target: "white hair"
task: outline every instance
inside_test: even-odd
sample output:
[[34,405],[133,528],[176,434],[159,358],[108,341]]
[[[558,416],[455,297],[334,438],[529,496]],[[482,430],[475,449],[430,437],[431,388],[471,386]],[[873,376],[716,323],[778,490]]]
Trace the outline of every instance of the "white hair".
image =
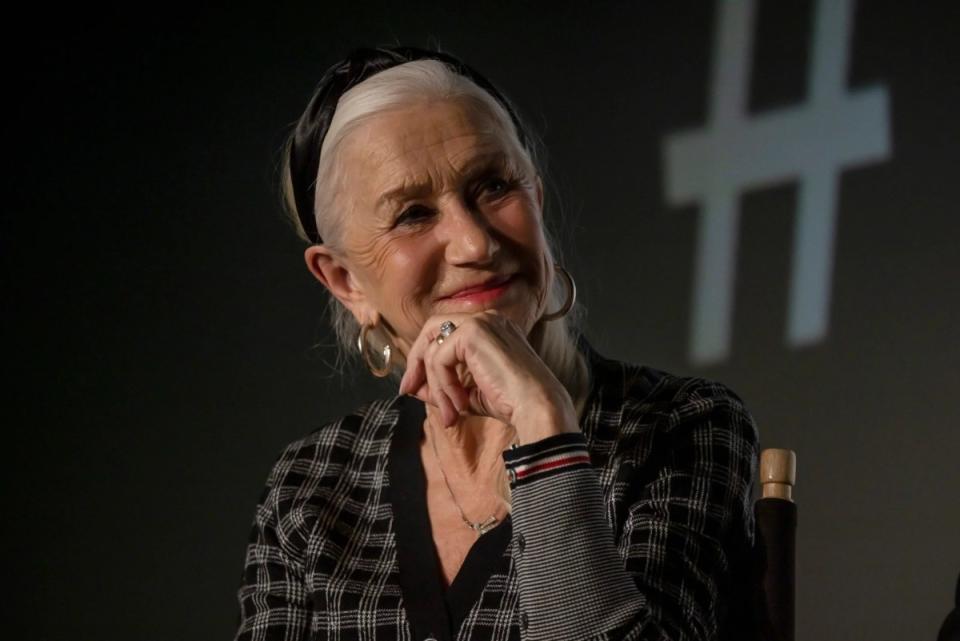
[[[426,59],[401,64],[375,74],[346,91],[340,98],[322,145],[316,180],[314,210],[317,229],[325,244],[333,248],[339,247],[343,237],[343,215],[335,205],[342,182],[340,147],[350,132],[378,114],[431,100],[458,100],[488,114],[499,131],[517,168],[529,178],[543,174],[534,151],[523,146],[510,114],[492,95],[441,61]],[[536,323],[529,337],[531,345],[571,395],[579,416],[585,402],[589,384],[586,365],[576,346],[582,312],[576,304],[565,317],[552,321]],[[342,365],[350,354],[358,356],[356,347],[360,326],[350,311],[331,294],[329,307],[331,321],[340,349],[337,368],[342,372]],[[285,205],[292,223],[302,238],[310,242],[297,217],[288,163],[289,153],[285,153],[282,174]],[[567,294],[563,279],[555,277],[551,286],[547,309],[552,312],[561,306]],[[386,338],[376,330],[367,333],[369,353],[379,354]],[[559,261],[558,248],[545,227],[548,260]],[[395,348],[393,375],[398,379],[403,370]]]

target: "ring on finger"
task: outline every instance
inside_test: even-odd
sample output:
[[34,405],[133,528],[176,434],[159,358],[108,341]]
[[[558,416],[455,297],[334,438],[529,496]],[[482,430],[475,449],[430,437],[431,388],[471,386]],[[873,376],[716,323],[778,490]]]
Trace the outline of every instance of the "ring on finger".
[[455,324],[451,321],[447,320],[442,323],[439,330],[439,333],[436,338],[437,345],[442,345],[444,339],[450,336],[457,328]]

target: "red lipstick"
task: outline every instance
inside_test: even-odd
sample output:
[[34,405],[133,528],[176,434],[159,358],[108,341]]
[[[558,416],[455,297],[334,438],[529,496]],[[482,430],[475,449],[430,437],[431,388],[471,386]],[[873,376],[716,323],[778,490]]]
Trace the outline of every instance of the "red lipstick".
[[495,299],[508,289],[514,279],[514,275],[510,274],[489,279],[487,282],[462,289],[451,295],[445,298],[453,300],[480,302],[486,302]]

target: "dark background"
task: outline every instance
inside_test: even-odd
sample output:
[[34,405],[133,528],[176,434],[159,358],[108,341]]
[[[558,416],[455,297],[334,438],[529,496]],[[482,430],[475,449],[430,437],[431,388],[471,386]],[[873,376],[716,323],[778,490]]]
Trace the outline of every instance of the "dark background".
[[[230,639],[236,619],[235,595],[254,506],[272,461],[286,443],[385,390],[360,371],[341,379],[329,366],[336,354],[324,320],[324,293],[303,267],[302,246],[281,217],[273,178],[278,148],[324,68],[357,44],[441,45],[485,72],[514,100],[546,144],[552,188],[549,205],[587,309],[587,336],[606,355],[726,381],[746,399],[761,428],[763,445],[793,448],[799,455],[798,639],[932,639],[949,609],[960,563],[958,348],[958,141],[960,137],[960,17],[953,3],[864,2],[857,4],[848,77],[849,88],[881,83],[889,91],[892,159],[845,172],[840,183],[830,328],[825,340],[799,350],[784,340],[795,183],[742,193],[733,342],[727,361],[702,367],[688,360],[687,345],[697,208],[672,209],[665,204],[661,147],[664,134],[704,124],[715,13],[713,2],[555,3],[493,2],[432,7],[408,2],[284,4],[181,10],[161,6],[63,13],[45,4],[9,18],[5,27],[7,195],[2,226],[7,436],[4,490],[5,630],[25,639]],[[805,100],[812,1],[759,0],[749,109],[753,113]]]

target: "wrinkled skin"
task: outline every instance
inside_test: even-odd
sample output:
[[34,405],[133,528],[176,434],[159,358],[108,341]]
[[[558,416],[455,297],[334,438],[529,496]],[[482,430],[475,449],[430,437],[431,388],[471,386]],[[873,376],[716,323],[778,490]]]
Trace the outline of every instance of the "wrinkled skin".
[[[337,247],[319,245],[308,248],[305,257],[311,272],[364,324],[382,323],[390,332],[393,345],[405,355],[407,367],[399,392],[414,394],[427,403],[428,417],[433,425],[475,429],[499,425],[499,441],[529,442],[554,433],[578,429],[569,395],[527,342],[527,337],[545,308],[548,288],[554,276],[542,226],[542,184],[529,168],[511,171],[502,158],[515,157],[488,115],[469,105],[452,101],[432,101],[376,115],[351,132],[341,145],[342,179],[336,200],[340,225]],[[515,275],[505,292],[494,300],[481,301],[444,298],[455,291],[507,274]],[[443,320],[453,320],[458,329],[440,344],[434,339]],[[395,199],[383,200],[383,195],[402,186],[406,191]]]
[[[544,312],[553,270],[542,227],[542,184],[531,168],[502,160],[515,157],[488,115],[456,102],[435,101],[376,115],[348,134],[341,145],[342,175],[335,198],[339,223],[334,245],[311,245],[304,254],[309,269],[350,311],[362,325],[379,325],[407,362],[399,392],[413,394],[426,403],[426,419],[419,453],[427,484],[427,513],[444,580],[451,584],[477,536],[462,520],[504,519],[507,511],[502,453],[512,442],[529,443],[553,434],[579,430],[571,397],[527,342],[531,331]],[[514,276],[498,297],[449,299],[451,293],[506,275]],[[453,321],[458,328],[441,343],[435,339],[443,320]],[[404,186],[404,196],[383,201],[382,196]]]

